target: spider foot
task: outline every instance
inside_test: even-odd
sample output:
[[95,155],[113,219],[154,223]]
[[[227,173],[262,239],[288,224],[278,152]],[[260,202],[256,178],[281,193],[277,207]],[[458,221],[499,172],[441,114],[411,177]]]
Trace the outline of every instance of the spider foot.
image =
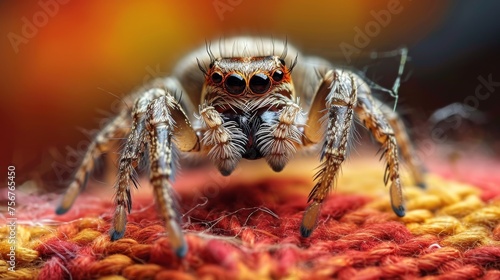
[[173,250],[176,254],[177,257],[181,258],[185,257],[188,251],[188,246],[182,231],[182,229],[179,224],[176,220],[172,219],[166,223],[166,227],[170,242],[171,242],[173,249]]
[[110,237],[111,241],[115,241],[119,239],[123,238],[125,231],[121,231],[121,232],[114,230],[116,229],[111,229],[110,233]]
[[300,228],[300,232],[302,237],[306,238],[310,236],[315,228],[316,227],[321,207],[321,205],[319,202],[313,201],[307,208],[304,214]]

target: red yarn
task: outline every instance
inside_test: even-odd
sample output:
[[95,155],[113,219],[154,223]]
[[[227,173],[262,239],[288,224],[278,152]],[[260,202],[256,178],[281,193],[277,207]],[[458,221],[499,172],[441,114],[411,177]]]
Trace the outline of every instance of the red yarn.
[[[463,243],[466,247],[443,245],[453,231],[441,234],[433,228],[421,235],[412,234],[413,230],[390,211],[370,206],[375,198],[367,196],[337,193],[333,192],[324,204],[318,227],[310,238],[301,238],[298,229],[306,203],[307,192],[298,192],[289,186],[311,184],[300,180],[287,179],[281,180],[272,179],[250,184],[242,184],[237,181],[220,188],[208,198],[200,197],[201,190],[187,188],[181,180],[179,188],[184,224],[189,251],[188,255],[182,260],[175,257],[151,197],[150,188],[143,186],[140,193],[135,193],[132,212],[129,216],[124,238],[111,243],[109,236],[113,205],[110,198],[100,199],[83,194],[75,206],[75,213],[60,217],[50,216],[46,218],[64,221],[42,237],[42,243],[34,249],[43,263],[38,273],[39,279],[67,279],[70,275],[75,279],[87,279],[110,275],[119,275],[131,279],[225,279],[266,277],[275,279],[286,278],[315,279],[331,278],[348,279],[383,279],[403,278],[410,279],[422,277],[441,279],[500,279],[500,248],[493,245]],[[487,222],[476,222],[484,231],[491,227],[491,235],[485,236],[486,242],[500,242],[500,225],[494,223],[495,208],[490,205],[486,212],[489,216]],[[491,197],[497,197],[500,192],[497,188]],[[428,213],[429,217],[437,216],[438,211]],[[457,226],[468,226],[455,219]],[[86,215],[81,219],[74,219],[79,215]]]
[[488,246],[484,246],[469,250],[464,253],[464,262],[470,264],[482,266],[491,268],[496,269],[500,269],[500,247],[496,246],[497,247]]
[[61,240],[58,238],[52,238],[47,240],[42,244],[37,247],[36,249],[41,255],[51,257],[55,255],[61,258],[66,259],[71,259],[75,257],[80,248],[77,244],[67,241]]
[[173,252],[171,247],[167,238],[163,237],[154,242],[151,247],[150,250],[149,262],[160,265],[166,267],[172,267],[178,265],[179,261]]
[[68,271],[64,268],[65,266],[63,261],[58,257],[53,257],[49,259],[44,263],[44,264],[38,275],[39,280],[40,279],[49,280],[61,280],[65,279],[69,277],[69,271]]

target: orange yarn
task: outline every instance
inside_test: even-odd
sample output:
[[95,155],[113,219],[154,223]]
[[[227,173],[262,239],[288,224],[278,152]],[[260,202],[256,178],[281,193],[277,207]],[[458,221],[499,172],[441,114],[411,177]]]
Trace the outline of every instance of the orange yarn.
[[[9,230],[5,227],[0,227],[0,252],[4,260],[0,260],[0,279],[68,279],[70,274],[75,279],[268,279],[272,278],[313,279],[335,278],[344,279],[416,278],[423,277],[445,279],[500,279],[500,182],[497,182],[496,194],[488,190],[491,200],[483,200],[481,189],[432,175],[428,179],[429,190],[422,190],[411,186],[405,187],[408,211],[404,218],[398,218],[392,213],[386,188],[382,187],[382,167],[372,162],[355,161],[346,166],[337,188],[324,207],[317,229],[309,239],[299,238],[298,227],[311,183],[309,174],[289,179],[264,171],[258,175],[246,173],[243,169],[225,185],[208,193],[201,189],[193,189],[207,174],[189,174],[188,179],[179,178],[178,189],[182,201],[189,252],[184,260],[177,259],[171,251],[168,239],[159,220],[146,183],[134,197],[134,205],[124,239],[110,242],[108,234],[113,205],[110,197],[93,197],[85,194],[77,201],[74,209],[64,216],[58,217],[52,214],[54,203],[47,197],[20,197],[19,201],[39,201],[19,211],[17,234],[16,268],[14,272],[7,270],[6,255],[9,249],[5,238]],[[289,168],[288,174],[303,174],[306,160]]]

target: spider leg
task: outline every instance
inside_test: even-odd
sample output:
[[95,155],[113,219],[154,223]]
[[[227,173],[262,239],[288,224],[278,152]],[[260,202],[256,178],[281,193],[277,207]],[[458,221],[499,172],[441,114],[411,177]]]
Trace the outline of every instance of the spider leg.
[[120,239],[124,235],[126,223],[126,210],[130,213],[132,206],[130,191],[130,179],[136,184],[133,176],[134,168],[138,166],[143,155],[146,144],[144,140],[146,137],[144,120],[147,107],[154,99],[159,97],[165,93],[161,91],[153,89],[145,92],[135,103],[132,113],[133,122],[131,130],[120,157],[119,164],[118,180],[116,185],[115,196],[116,209],[114,214],[113,225],[111,232],[111,240],[115,240]]
[[404,199],[403,197],[399,172],[398,146],[393,128],[383,113],[376,104],[369,93],[369,89],[364,86],[358,98],[358,105],[355,109],[358,116],[363,123],[370,131],[378,142],[382,145],[383,155],[387,163],[384,176],[384,183],[388,183],[389,179],[391,181],[390,190],[391,203],[393,211],[400,217],[405,215]]
[[[350,74],[337,71],[328,71],[323,77],[312,103],[306,126],[304,130],[304,135],[309,142],[318,143],[323,140],[320,169],[315,177],[316,183],[309,196],[308,201],[309,204],[304,214],[300,230],[302,237],[309,237],[316,225],[319,215],[321,206],[329,191],[334,184],[337,177],[339,169],[347,154],[347,148],[348,140],[353,124],[354,108],[357,101],[357,90],[354,77]],[[321,132],[325,130],[326,125],[326,132],[324,136],[321,136]],[[326,113],[326,118],[325,120],[322,115]]]
[[[394,131],[395,137],[401,153],[403,160],[408,166],[415,182],[418,186],[424,189],[426,188],[424,177],[424,173],[425,169],[423,165],[420,161],[416,156],[416,153],[411,142],[406,130],[405,126],[399,117],[397,113],[393,111],[390,107],[376,99],[377,98],[372,98],[373,103],[374,107],[378,107],[387,120]],[[362,99],[360,96],[360,100]]]
[[181,106],[171,94],[161,89],[152,89],[137,101],[134,111],[134,119],[133,128],[120,161],[119,179],[116,194],[116,200],[117,206],[111,236],[114,240],[122,237],[125,231],[126,219],[125,207],[130,211],[130,203],[129,180],[134,167],[139,163],[140,156],[143,152],[146,143],[149,150],[150,174],[150,181],[153,187],[156,200],[173,248],[179,257],[183,257],[187,251],[187,246],[180,225],[180,219],[176,210],[176,205],[170,180],[173,174],[173,167],[175,163],[173,157],[173,144],[181,151],[193,151],[199,148],[198,138]]
[[89,174],[94,167],[95,161],[100,155],[109,151],[110,151],[117,139],[124,137],[128,132],[130,128],[130,110],[125,106],[118,115],[117,115],[101,130],[98,133],[90,143],[76,172],[73,178],[61,200],[56,210],[57,215],[61,215],[65,213],[70,209],[80,192],[85,188]]

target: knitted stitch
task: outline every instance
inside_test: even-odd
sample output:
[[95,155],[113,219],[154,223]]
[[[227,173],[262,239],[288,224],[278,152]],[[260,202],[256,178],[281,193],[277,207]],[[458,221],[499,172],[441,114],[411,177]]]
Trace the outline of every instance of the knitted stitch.
[[189,252],[185,259],[179,261],[172,252],[162,224],[158,218],[148,183],[142,180],[140,191],[134,193],[134,206],[123,239],[111,243],[108,233],[113,209],[112,196],[82,194],[70,212],[60,217],[53,215],[54,195],[34,196],[19,194],[17,199],[24,205],[19,210],[17,233],[16,271],[8,271],[7,256],[10,246],[7,242],[8,227],[0,227],[0,252],[4,260],[0,260],[0,279],[69,279],[70,274],[74,279],[322,279],[328,278],[349,279],[425,278],[430,279],[500,279],[500,182],[496,181],[496,188],[487,187],[488,198],[482,197],[482,187],[458,182],[432,174],[428,176],[428,191],[409,185],[411,181],[406,178],[407,215],[403,218],[396,217],[391,210],[387,190],[382,183],[382,168],[379,164],[357,160],[346,166],[336,189],[325,204],[316,230],[310,238],[301,238],[298,229],[311,184],[310,174],[303,166],[314,166],[312,161],[304,161],[291,167],[288,173],[277,175],[267,171],[250,173],[254,166],[244,167],[233,177],[216,179],[214,185],[207,185],[207,173],[193,172],[180,177],[176,185],[181,201]]

